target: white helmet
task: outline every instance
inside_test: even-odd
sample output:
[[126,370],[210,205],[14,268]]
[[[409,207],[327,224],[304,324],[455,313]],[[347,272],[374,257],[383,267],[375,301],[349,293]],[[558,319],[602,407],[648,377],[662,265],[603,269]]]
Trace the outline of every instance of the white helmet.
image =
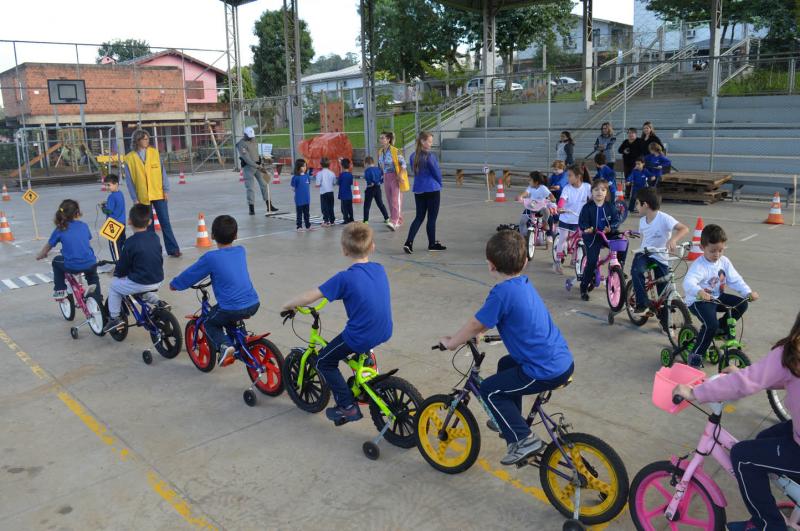
[[253,128],[251,127],[245,127],[243,132],[246,137],[251,138],[251,139],[255,137],[255,133]]

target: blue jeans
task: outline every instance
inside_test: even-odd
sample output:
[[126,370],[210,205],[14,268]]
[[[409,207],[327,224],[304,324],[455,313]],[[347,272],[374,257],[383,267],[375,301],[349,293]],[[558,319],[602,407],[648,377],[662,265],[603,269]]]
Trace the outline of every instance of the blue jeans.
[[[662,277],[668,273],[668,267],[662,263],[650,257],[646,257],[643,253],[637,253],[634,258],[631,267],[631,273],[633,288],[634,288],[637,305],[642,306],[648,305],[651,301],[649,301],[645,284],[645,271],[648,265],[655,264],[655,278]],[[659,293],[664,290],[665,284],[658,284],[657,289]]]
[[[724,329],[728,326],[724,317],[718,320],[717,313],[725,311],[725,308],[715,302],[710,302],[698,300],[688,307],[692,313],[697,316],[701,323],[701,327],[698,333],[693,354],[703,355],[706,351],[711,343],[718,329]],[[734,319],[739,320],[747,309],[748,303],[742,298],[733,294],[721,293],[717,298],[723,303],[729,306],[736,306],[731,313]]]
[[527,375],[523,370],[521,365],[509,355],[499,359],[497,373],[483,380],[480,386],[480,393],[485,403],[489,406],[502,433],[507,443],[522,441],[530,435],[531,431],[521,413],[522,396],[541,393],[545,391],[554,389],[567,382],[574,369],[574,364],[562,374],[552,379],[546,380],[537,380]]
[[317,361],[316,368],[331,390],[337,406],[347,408],[354,404],[355,400],[353,395],[338,367],[340,361],[356,352],[346,344],[341,333],[332,340],[327,345],[319,354]]
[[[159,220],[167,254],[172,255],[176,254],[180,249],[173,233],[169,217],[167,202],[166,200],[154,200],[150,203],[155,210]],[[152,222],[148,228],[149,232],[155,230],[154,224]]]
[[98,302],[102,303],[102,298],[99,277],[97,273],[97,266],[95,265],[88,269],[82,270],[74,270],[66,268],[63,255],[58,255],[53,258],[52,263],[54,282],[54,291],[63,291],[67,289],[65,274],[68,273],[76,275],[82,273],[84,274],[87,284],[96,286],[94,294]]
[[211,349],[219,350],[221,345],[226,344],[230,345],[231,341],[226,336],[224,328],[228,328],[235,324],[237,321],[251,317],[258,311],[260,303],[244,309],[236,310],[226,310],[222,309],[217,305],[212,306],[207,316],[204,324],[207,336],[211,342]]

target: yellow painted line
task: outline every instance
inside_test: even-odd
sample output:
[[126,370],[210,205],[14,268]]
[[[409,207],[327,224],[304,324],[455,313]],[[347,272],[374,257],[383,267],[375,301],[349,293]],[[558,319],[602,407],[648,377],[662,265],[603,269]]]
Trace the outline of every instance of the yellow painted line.
[[0,328],[0,340],[40,379],[51,381],[53,389],[57,391],[57,396],[77,418],[118,456],[121,461],[126,462],[132,461],[141,463],[148,468],[146,472],[148,483],[151,489],[172,507],[187,523],[196,528],[201,529],[217,530],[216,526],[208,521],[204,516],[196,515],[192,507],[169,482],[146,464],[143,459],[122,443],[113,433],[109,427],[104,424],[83,407],[56,379],[49,374],[24,351],[15,342],[4,330]]

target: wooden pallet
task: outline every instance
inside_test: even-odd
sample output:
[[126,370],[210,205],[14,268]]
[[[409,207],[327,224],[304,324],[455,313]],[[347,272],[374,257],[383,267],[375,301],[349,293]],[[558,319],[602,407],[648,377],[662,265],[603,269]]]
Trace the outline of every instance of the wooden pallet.
[[669,173],[662,175],[661,184],[672,184],[691,185],[697,187],[701,187],[707,190],[715,190],[732,179],[732,175],[724,172],[676,172]]
[[662,190],[661,193],[662,199],[672,201],[695,203],[711,204],[724,199],[728,193],[727,191],[721,190],[698,192],[675,192],[667,190]]

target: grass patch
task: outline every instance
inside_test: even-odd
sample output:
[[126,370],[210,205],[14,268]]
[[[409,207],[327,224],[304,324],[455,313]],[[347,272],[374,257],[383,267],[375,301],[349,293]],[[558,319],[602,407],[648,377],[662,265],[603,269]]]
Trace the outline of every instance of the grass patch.
[[[789,85],[789,75],[787,71],[774,68],[757,68],[749,74],[740,76],[726,83],[720,90],[720,95],[729,96],[740,96],[762,94],[788,93]],[[795,88],[800,87],[800,72],[795,74]]]

